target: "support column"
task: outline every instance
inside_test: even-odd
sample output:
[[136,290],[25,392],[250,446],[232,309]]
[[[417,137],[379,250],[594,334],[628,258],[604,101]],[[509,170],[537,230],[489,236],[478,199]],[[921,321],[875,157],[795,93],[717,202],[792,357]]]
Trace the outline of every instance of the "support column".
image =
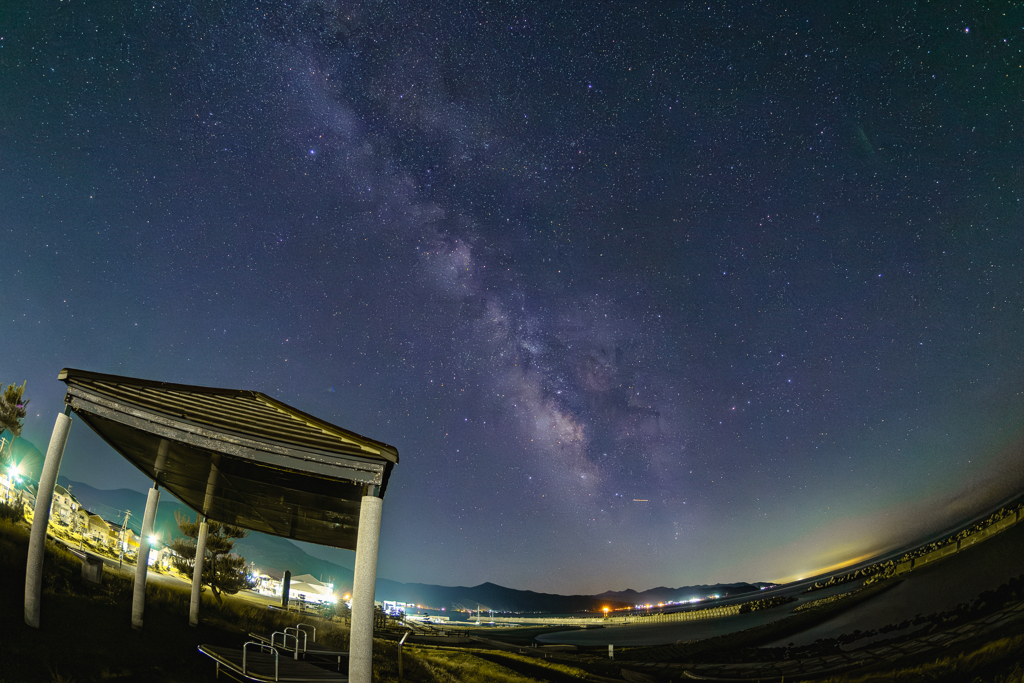
[[204,516],[200,525],[196,548],[196,552],[191,591],[191,599],[189,620],[190,626],[197,626],[199,623],[199,615],[201,587],[201,580],[205,558],[205,551],[209,527],[207,518]]
[[[354,683],[370,683],[372,678],[372,653],[376,570],[383,500],[375,495],[363,495],[361,503],[353,581],[349,665],[349,682]],[[372,486],[372,493],[377,493],[377,488]]]
[[205,552],[209,529],[208,514],[214,503],[219,474],[217,467],[219,456],[215,453],[211,458],[204,501],[196,550],[196,560],[194,566],[191,590],[191,598],[189,620],[190,626],[197,626],[199,622],[199,612],[201,604],[202,574],[205,561]]
[[52,496],[71,425],[70,406],[66,405],[63,413],[58,415],[49,444],[39,482],[30,537],[26,573],[24,608],[25,623],[32,628],[40,628],[40,602],[43,558]]
[[141,629],[143,625],[143,616],[145,604],[145,594],[148,569],[148,560],[151,544],[149,538],[153,532],[158,503],[160,495],[158,485],[155,481],[153,488],[149,490],[142,526],[135,578],[132,608],[132,628]]
[[290,570],[285,570],[282,582],[282,597],[281,606],[284,610],[288,608],[290,593],[290,584],[291,574]]

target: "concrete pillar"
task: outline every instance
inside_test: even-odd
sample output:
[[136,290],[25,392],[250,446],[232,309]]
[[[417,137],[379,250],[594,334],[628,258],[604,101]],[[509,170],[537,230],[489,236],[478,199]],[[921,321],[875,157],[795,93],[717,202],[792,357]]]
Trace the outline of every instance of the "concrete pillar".
[[216,496],[216,492],[219,476],[219,472],[217,465],[219,458],[219,454],[214,454],[211,459],[210,468],[208,474],[207,483],[202,513],[206,516],[208,515]]
[[156,482],[148,493],[147,503],[142,525],[139,550],[137,561],[132,608],[132,627],[137,630],[142,628],[145,603],[146,582],[148,570],[148,559],[151,545],[149,538],[153,533],[154,525],[160,493]]
[[70,407],[66,405],[63,413],[58,415],[50,440],[38,486],[31,531],[26,569],[24,608],[25,623],[32,628],[40,628],[40,601],[42,578],[42,568],[47,528],[52,497],[71,424]]
[[209,527],[207,518],[204,516],[200,525],[196,548],[195,562],[194,566],[191,590],[191,598],[189,620],[190,626],[197,626],[199,623],[199,615],[201,587],[201,580],[205,558],[205,551]]
[[211,460],[208,475],[204,503],[202,510],[203,514],[197,541],[196,558],[193,573],[189,621],[190,625],[197,626],[199,622],[198,616],[201,603],[201,590],[202,584],[201,580],[205,558],[205,551],[209,529],[208,520],[208,514],[214,501],[218,479],[218,470],[216,466],[219,456],[214,454]]
[[162,474],[163,474],[166,468],[166,463],[168,456],[170,442],[165,439],[161,439],[158,449],[157,457],[154,466],[154,481],[159,482]]
[[349,668],[349,682],[354,683],[370,683],[372,676],[372,651],[376,570],[383,500],[375,495],[364,495],[361,502],[352,593]]
[[290,591],[290,583],[291,575],[290,570],[286,570],[283,577],[282,586],[282,597],[281,608],[287,609],[289,601]]

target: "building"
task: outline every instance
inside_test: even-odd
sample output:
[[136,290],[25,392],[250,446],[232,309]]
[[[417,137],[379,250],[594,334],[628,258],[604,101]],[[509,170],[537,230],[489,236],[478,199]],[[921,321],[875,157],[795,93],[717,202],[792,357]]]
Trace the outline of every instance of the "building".
[[291,577],[290,581],[289,600],[297,600],[302,602],[322,604],[337,602],[333,592],[333,584],[321,582],[311,575],[307,574]]
[[72,526],[74,516],[81,507],[77,500],[68,489],[60,485],[55,486],[51,504],[50,519],[67,526]]
[[85,524],[78,528],[89,540],[97,545],[109,547],[115,546],[119,536],[120,526],[115,533],[110,524],[98,515],[86,512]]

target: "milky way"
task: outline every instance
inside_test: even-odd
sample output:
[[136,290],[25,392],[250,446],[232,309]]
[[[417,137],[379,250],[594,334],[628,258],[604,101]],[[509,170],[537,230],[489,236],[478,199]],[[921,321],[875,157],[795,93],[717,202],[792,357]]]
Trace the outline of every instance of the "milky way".
[[[977,11],[910,4],[899,12],[871,2],[796,10],[781,2],[731,7],[657,2],[640,8],[594,3],[229,3],[74,2],[10,3],[0,16],[0,231],[6,273],[0,298],[0,382],[27,382],[32,409],[23,435],[43,451],[61,402],[61,367],[265,392],[312,414],[396,446],[402,455],[387,494],[379,573],[394,580],[473,585],[484,581],[560,593],[791,578],[917,539],[1019,490],[1022,479],[1024,273],[1023,10],[1010,4]],[[145,487],[141,476],[78,423],[61,472],[99,488]]]

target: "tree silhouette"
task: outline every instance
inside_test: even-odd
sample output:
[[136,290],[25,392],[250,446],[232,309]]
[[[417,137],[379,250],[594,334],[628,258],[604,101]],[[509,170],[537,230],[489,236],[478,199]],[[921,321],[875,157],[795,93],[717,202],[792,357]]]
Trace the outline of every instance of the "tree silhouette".
[[20,387],[14,384],[9,384],[0,397],[0,433],[6,430],[12,435],[7,448],[7,454],[0,452],[0,462],[6,465],[13,452],[13,439],[21,435],[23,421],[27,414],[27,406],[30,400],[23,398],[27,382],[26,380]]
[[[248,530],[214,521],[208,521],[208,534],[206,544],[206,553],[201,580],[201,587],[210,587],[218,602],[222,602],[222,594],[232,595],[243,589],[250,589],[256,584],[250,577],[247,571],[245,558],[231,554],[234,548],[234,541],[248,536]],[[191,576],[194,570],[197,544],[201,524],[176,511],[175,516],[177,524],[183,536],[173,539],[169,546],[177,555],[171,562],[179,572]]]

